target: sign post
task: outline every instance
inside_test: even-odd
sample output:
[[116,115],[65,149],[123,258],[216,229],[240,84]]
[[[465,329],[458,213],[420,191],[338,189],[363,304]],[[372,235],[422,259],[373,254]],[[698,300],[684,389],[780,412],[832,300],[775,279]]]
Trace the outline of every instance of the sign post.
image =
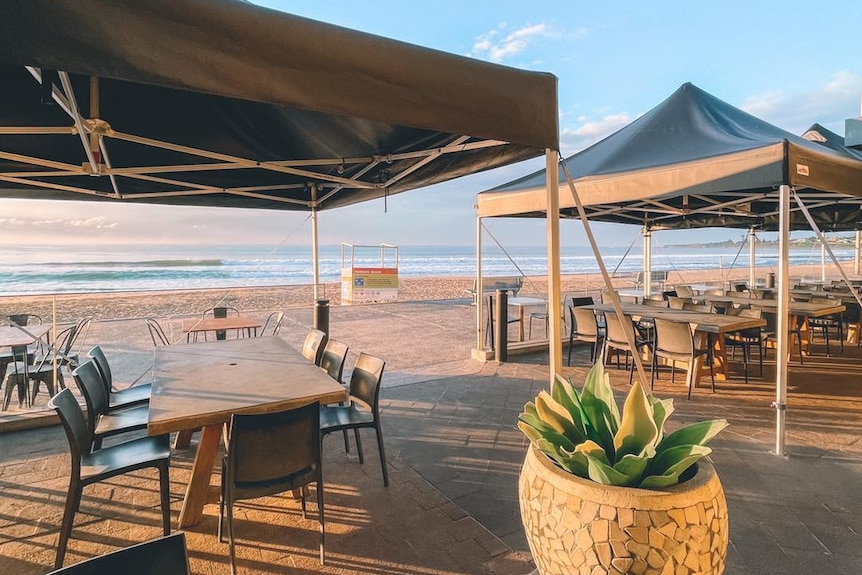
[[[364,246],[342,243],[342,305],[396,301],[398,297],[398,247],[390,244],[382,244],[378,246]],[[358,257],[357,251],[370,249],[379,250],[379,265],[371,265],[378,262],[369,258],[363,259]]]

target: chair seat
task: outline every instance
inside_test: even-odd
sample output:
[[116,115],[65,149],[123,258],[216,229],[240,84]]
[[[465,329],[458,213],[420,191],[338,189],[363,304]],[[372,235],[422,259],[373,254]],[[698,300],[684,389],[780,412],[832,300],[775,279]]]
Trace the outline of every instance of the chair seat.
[[132,386],[110,394],[109,409],[115,409],[132,406],[148,402],[151,396],[152,384],[141,384],[143,385]]
[[325,433],[348,427],[353,427],[366,425],[373,426],[374,422],[374,418],[372,413],[358,410],[355,405],[342,406],[336,405],[322,406],[320,417],[321,430]]
[[96,420],[95,429],[95,435],[105,437],[111,436],[117,434],[140,429],[146,429],[148,421],[149,409],[146,405],[100,415]]
[[104,479],[114,473],[124,473],[133,468],[142,468],[152,466],[155,461],[170,459],[170,447],[168,434],[154,437],[145,437],[100,449],[88,454],[84,454],[81,459],[81,479],[85,481],[90,478]]

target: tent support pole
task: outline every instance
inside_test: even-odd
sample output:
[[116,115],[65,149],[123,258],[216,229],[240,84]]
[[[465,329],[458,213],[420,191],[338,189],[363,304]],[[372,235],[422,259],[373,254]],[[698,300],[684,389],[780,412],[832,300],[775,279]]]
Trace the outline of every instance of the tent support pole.
[[860,275],[860,252],[862,252],[862,231],[857,230],[855,233],[855,242],[854,265],[854,275]]
[[[622,322],[624,316],[619,295],[615,289],[594,236],[583,204],[580,198],[573,180],[564,160],[561,159],[562,168],[574,203],[576,207],[587,237],[602,276],[605,288],[610,296],[612,305],[619,321]],[[636,384],[640,385],[646,397],[652,397],[652,393],[648,382],[640,355],[633,352],[632,357],[638,373]],[[636,348],[632,330],[624,330],[628,344],[632,350]]]
[[483,278],[482,261],[482,218],[477,215],[476,222],[476,272],[475,295],[476,321],[476,332],[477,334],[476,347],[477,352],[483,350],[484,342],[484,328],[482,320],[483,318],[484,295],[482,287]]
[[756,246],[757,238],[754,227],[751,227],[749,231],[749,287],[754,289],[756,282]]
[[553,384],[556,375],[562,371],[561,293],[560,260],[559,208],[559,187],[558,154],[556,150],[546,149],[547,238],[548,290],[548,328],[549,350],[549,383]]
[[826,240],[824,235],[821,239],[821,282],[826,282]]
[[318,216],[316,204],[316,197],[317,193],[316,185],[312,184],[311,192],[313,204],[311,212],[312,235],[313,292],[314,302],[316,303],[320,297],[319,283],[320,279],[319,274],[319,257]]
[[790,348],[789,311],[789,265],[790,213],[790,187],[783,184],[780,188],[779,203],[779,250],[778,281],[776,329],[777,336],[776,363],[776,399],[772,406],[776,409],[776,433],[775,454],[781,456],[785,455],[785,439],[786,405],[788,377],[788,353]]
[[645,225],[642,231],[643,239],[643,269],[644,273],[643,292],[644,298],[648,298],[651,294],[651,273],[652,269],[651,258],[652,253],[651,246],[651,229]]

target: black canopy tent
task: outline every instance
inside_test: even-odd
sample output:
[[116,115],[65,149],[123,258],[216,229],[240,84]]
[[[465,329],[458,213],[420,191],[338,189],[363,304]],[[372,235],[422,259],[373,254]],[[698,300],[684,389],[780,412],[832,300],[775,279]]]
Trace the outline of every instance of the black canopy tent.
[[311,211],[315,231],[317,211],[393,194],[530,158],[558,148],[556,80],[552,75],[512,69],[337,27],[233,0],[114,0],[11,0],[0,4],[0,78],[0,198],[65,199]]
[[[550,228],[561,217],[575,217],[578,196],[589,220],[637,224],[648,230],[711,227],[741,227],[780,231],[778,333],[787,333],[788,285],[788,246],[790,229],[809,229],[814,222],[819,230],[858,230],[862,203],[862,160],[787,132],[733,107],[687,82],[654,109],[607,138],[563,161],[573,180],[570,187],[562,169],[558,181],[562,184],[557,201],[559,209],[550,206],[549,196],[537,183],[547,176],[542,170],[477,195],[478,218],[505,216],[547,217]],[[777,453],[783,453],[787,368],[786,338],[779,338],[777,380]],[[549,262],[559,259],[559,244],[548,241]],[[801,200],[791,209],[790,194],[795,194]],[[551,339],[551,347],[561,347],[559,337]],[[560,321],[556,314],[550,314],[550,322]]]
[[[856,158],[787,132],[722,101],[687,82],[656,107],[617,132],[565,160],[590,220],[643,225],[651,230],[709,227],[736,227],[778,230],[777,191],[782,184],[794,186],[823,230],[832,231],[858,229],[862,204],[862,163]],[[539,171],[477,195],[479,217],[508,216],[544,217],[544,171]],[[567,189],[560,189],[560,217],[574,217],[576,213],[573,199]],[[798,207],[791,212],[792,229],[810,229]]]

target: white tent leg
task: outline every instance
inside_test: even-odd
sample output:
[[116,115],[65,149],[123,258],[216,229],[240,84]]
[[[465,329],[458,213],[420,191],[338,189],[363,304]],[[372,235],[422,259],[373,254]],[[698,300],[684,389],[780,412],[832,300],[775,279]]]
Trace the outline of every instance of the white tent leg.
[[548,328],[549,350],[549,383],[553,384],[556,374],[562,371],[562,338],[560,310],[562,309],[561,298],[559,212],[559,188],[558,153],[554,150],[546,149],[547,235],[548,285]]
[[821,282],[826,282],[826,249],[825,236],[824,239],[821,243]]
[[855,242],[854,265],[854,275],[860,275],[860,251],[862,251],[862,232],[857,230],[855,233]]
[[783,184],[780,188],[779,205],[779,260],[778,264],[776,338],[777,345],[776,354],[776,399],[773,405],[776,410],[776,435],[775,454],[781,456],[785,455],[785,437],[786,405],[788,378],[788,353],[790,348],[789,313],[789,269],[790,187]]
[[[484,344],[484,330],[483,317],[484,295],[482,287],[483,278],[482,265],[482,218],[477,216],[476,221],[476,278],[475,289],[476,329],[477,334],[476,347],[477,352],[483,350]],[[492,313],[490,309],[488,313]]]
[[320,278],[319,273],[319,254],[318,231],[318,214],[316,208],[312,208],[311,214],[312,230],[312,252],[313,280],[313,291],[314,303],[320,298],[319,287]]
[[754,227],[751,227],[749,231],[749,287],[754,289],[756,282],[756,246],[757,238]]
[[651,230],[647,227],[643,227],[643,263],[644,273],[643,294],[644,298],[648,298],[651,294]]

